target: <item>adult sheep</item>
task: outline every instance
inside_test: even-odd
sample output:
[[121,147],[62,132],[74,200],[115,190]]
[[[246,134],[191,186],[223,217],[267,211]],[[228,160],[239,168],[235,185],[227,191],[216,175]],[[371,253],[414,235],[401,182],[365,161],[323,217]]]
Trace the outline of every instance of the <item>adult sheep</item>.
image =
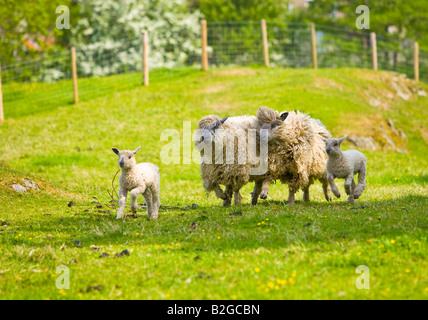
[[[254,116],[243,116],[220,119],[217,115],[209,115],[204,117],[199,121],[195,137],[195,147],[201,154],[201,165],[200,170],[204,188],[208,195],[213,190],[217,197],[223,199],[223,206],[231,205],[233,195],[235,205],[240,205],[242,200],[240,189],[249,182],[252,173],[256,173],[261,163],[260,158],[256,153],[256,149],[259,145],[257,135],[258,130],[261,126],[259,120]],[[225,185],[225,191],[223,191],[220,185]]]
[[295,199],[295,194],[299,189],[303,189],[303,201],[309,201],[309,187],[317,179],[322,183],[324,196],[330,202],[331,198],[326,175],[326,171],[327,155],[325,151],[325,143],[321,138],[329,139],[332,136],[319,120],[311,119],[308,115],[298,112],[286,112],[278,113],[277,111],[264,107],[260,107],[257,113],[257,118],[264,124],[263,128],[268,129],[269,143],[269,154],[268,169],[265,175],[255,179],[255,186],[252,195],[252,205],[257,204],[258,197],[266,199],[268,193],[269,185],[274,181],[278,180],[289,185],[289,193],[288,204],[293,206]]

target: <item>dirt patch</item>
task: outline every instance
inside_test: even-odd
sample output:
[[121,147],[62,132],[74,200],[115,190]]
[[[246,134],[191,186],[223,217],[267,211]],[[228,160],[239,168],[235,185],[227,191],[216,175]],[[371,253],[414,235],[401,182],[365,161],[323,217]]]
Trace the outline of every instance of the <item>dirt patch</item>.
[[223,111],[228,110],[231,108],[231,105],[227,103],[219,103],[217,104],[211,105],[210,108],[216,111],[216,114],[220,113],[219,112],[219,111]]
[[227,86],[225,84],[219,83],[215,83],[217,84],[211,84],[208,86],[200,90],[199,92],[205,94],[212,94],[221,92],[225,90],[226,90]]
[[212,73],[216,76],[241,76],[252,75],[257,74],[258,71],[254,69],[228,69],[224,70],[217,70]]
[[330,79],[324,78],[316,78],[314,81],[315,87],[324,89],[328,87],[333,87],[338,89],[341,91],[345,90],[344,89],[341,85]]

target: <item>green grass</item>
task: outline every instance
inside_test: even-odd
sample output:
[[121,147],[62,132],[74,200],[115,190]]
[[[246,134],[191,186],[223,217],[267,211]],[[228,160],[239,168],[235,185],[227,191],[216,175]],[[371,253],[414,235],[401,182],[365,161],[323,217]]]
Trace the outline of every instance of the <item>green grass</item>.
[[[128,90],[114,90],[91,99],[90,90],[80,104],[33,109],[27,101],[0,126],[0,160],[8,165],[0,165],[0,299],[351,299],[428,299],[427,203],[428,98],[414,94],[408,101],[396,97],[387,98],[384,92],[391,92],[390,73],[348,69],[326,70],[242,68],[213,70],[205,73],[190,69],[171,74],[163,81],[153,81],[148,88],[137,86]],[[194,130],[200,116],[212,113],[227,116],[255,113],[260,104],[280,110],[302,110],[321,120],[334,135],[371,133],[389,117],[408,137],[400,142],[408,153],[392,151],[363,151],[368,159],[367,190],[352,207],[341,198],[328,203],[323,199],[320,183],[311,186],[311,203],[297,202],[294,207],[286,207],[287,187],[279,184],[271,186],[268,200],[262,201],[254,208],[250,204],[251,184],[243,188],[244,204],[238,207],[223,208],[213,194],[207,199],[204,193],[197,164],[162,164],[159,151],[167,142],[159,140],[163,129],[177,129],[182,137],[183,121],[190,121]],[[109,148],[134,149],[141,145],[137,161],[151,161],[161,169],[161,201],[164,206],[157,221],[147,221],[145,211],[140,208],[137,219],[115,220],[116,209],[107,207],[112,178],[118,169],[117,158]],[[42,190],[19,195],[11,190],[11,185],[24,177],[29,177],[38,183]],[[370,290],[358,290],[355,285],[359,264],[370,267]],[[59,264],[70,267],[70,289],[59,291],[55,285]],[[374,107],[369,104],[367,95],[380,100],[383,107]],[[124,249],[131,251],[129,256],[113,257]],[[87,291],[88,286],[102,286],[101,290]],[[116,76],[115,81],[129,81],[124,76]],[[242,211],[242,216],[230,216],[233,211]],[[70,208],[66,205],[72,199],[77,205]],[[340,190],[344,195],[343,182],[338,182]],[[91,250],[90,245],[97,246],[101,251]],[[199,207],[183,209],[194,203]],[[98,258],[104,251],[110,256]],[[54,93],[56,83],[48,88]]]

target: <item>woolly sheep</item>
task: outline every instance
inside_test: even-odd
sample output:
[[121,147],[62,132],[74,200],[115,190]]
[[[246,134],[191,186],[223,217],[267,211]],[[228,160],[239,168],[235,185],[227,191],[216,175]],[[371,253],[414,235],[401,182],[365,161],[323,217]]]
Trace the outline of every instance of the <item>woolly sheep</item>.
[[264,107],[260,107],[257,113],[258,120],[266,125],[262,126],[269,131],[269,147],[268,170],[264,176],[255,179],[255,186],[252,195],[252,205],[257,204],[258,197],[266,199],[270,184],[278,179],[289,186],[289,193],[288,204],[293,206],[295,199],[295,192],[302,188],[304,193],[303,198],[304,201],[309,201],[309,186],[317,179],[322,183],[324,195],[327,201],[331,201],[326,174],[326,170],[327,156],[324,143],[320,138],[329,138],[332,136],[319,120],[311,119],[308,115],[298,112],[282,112],[281,114],[271,109]]
[[[256,139],[250,139],[248,133],[250,129],[255,129],[260,128],[260,124],[258,120],[255,116],[243,116],[220,119],[217,115],[209,115],[204,117],[199,121],[195,138],[195,147],[201,152],[201,165],[200,170],[204,188],[208,195],[213,190],[217,197],[223,200],[223,206],[230,205],[233,193],[235,206],[241,204],[242,198],[240,190],[244,185],[250,181],[250,174],[251,168],[257,167],[257,160],[252,152],[248,152],[248,150],[256,150],[257,144]],[[229,161],[227,157],[232,150],[233,161]],[[226,187],[224,193],[221,188],[220,184]],[[211,150],[211,154],[205,154],[206,150]],[[233,150],[229,149],[233,146]],[[209,157],[211,161],[207,161]]]
[[156,219],[158,216],[158,212],[160,205],[159,195],[160,189],[160,179],[159,168],[155,165],[151,163],[142,163],[136,164],[135,155],[140,148],[140,147],[134,151],[124,150],[120,151],[116,148],[112,148],[113,152],[118,155],[118,163],[121,169],[121,175],[119,181],[119,209],[117,215],[117,219],[124,218],[124,211],[128,192],[130,192],[131,198],[131,210],[134,214],[137,210],[137,197],[139,194],[143,195],[147,206],[147,210],[149,218]]
[[[334,181],[335,178],[345,179],[345,190],[348,196],[348,203],[354,203],[354,199],[358,199],[362,194],[366,185],[365,180],[367,159],[360,151],[355,150],[341,151],[341,143],[347,138],[346,134],[342,139],[324,139],[328,156],[327,167],[327,178],[330,184],[333,194],[338,198],[340,198],[340,193]],[[358,173],[358,185],[355,186],[354,175]]]

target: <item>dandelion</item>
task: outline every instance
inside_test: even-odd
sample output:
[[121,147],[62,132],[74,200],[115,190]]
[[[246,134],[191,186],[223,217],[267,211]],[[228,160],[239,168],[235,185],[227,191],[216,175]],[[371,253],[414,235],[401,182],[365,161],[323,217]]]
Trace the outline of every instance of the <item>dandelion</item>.
[[290,284],[294,284],[296,282],[291,278],[289,278],[288,281]]
[[260,268],[257,267],[253,270],[258,273],[259,271],[260,273]]
[[276,290],[279,290],[280,288],[277,284],[275,287]]
[[285,279],[283,280],[281,280],[281,285],[286,285],[287,284],[287,280]]
[[406,269],[405,272],[408,273],[410,272],[410,269]]
[[291,277],[296,277],[296,273],[294,271],[291,275]]
[[262,224],[260,223],[256,224],[259,226]]
[[271,290],[269,288],[265,288],[264,292],[265,291],[267,293]]
[[263,222],[262,220],[262,224],[265,224],[264,220]]
[[176,242],[176,246],[179,246],[181,244],[177,243]]
[[203,230],[202,228],[202,232],[205,232],[204,228]]
[[372,243],[373,241],[373,239],[369,239],[369,242]]
[[60,289],[59,292],[61,295],[65,296],[66,295],[66,291],[64,289]]
[[358,252],[357,255],[360,256],[361,254],[361,252]]
[[428,292],[428,287],[425,287],[425,292]]
[[418,241],[416,240],[412,243],[417,244],[418,244]]
[[139,234],[137,231],[136,235],[138,236]]
[[274,283],[272,282],[270,282],[267,284],[269,288],[273,288],[274,287]]
[[31,236],[29,239],[30,240],[32,240]]
[[17,235],[20,237],[23,235],[21,234]]
[[221,239],[220,235],[219,237],[218,235],[217,239]]
[[266,218],[266,221],[269,221],[269,218]]
[[395,244],[396,242],[396,240],[392,239],[391,242],[391,244]]
[[386,292],[389,292],[390,290],[390,288],[388,288],[387,287]]

